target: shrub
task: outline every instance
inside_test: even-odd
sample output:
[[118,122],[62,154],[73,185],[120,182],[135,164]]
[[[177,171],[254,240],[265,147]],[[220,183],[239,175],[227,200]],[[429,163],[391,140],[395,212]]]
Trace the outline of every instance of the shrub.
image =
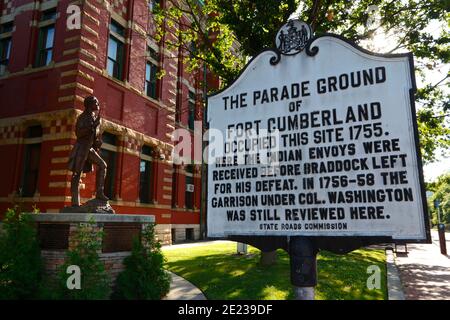
[[[104,263],[100,260],[99,253],[101,250],[101,240],[104,233],[95,229],[95,221],[91,220],[87,223],[80,223],[74,238],[74,246],[67,251],[67,256],[64,264],[59,268],[56,298],[60,299],[77,300],[95,300],[108,299],[110,294],[109,278],[105,270]],[[71,274],[67,274],[68,267],[72,265],[79,266],[81,273],[81,289],[69,289],[67,285],[68,280]]]
[[16,208],[7,210],[0,234],[0,299],[29,299],[36,298],[41,284],[43,271],[43,265],[36,231],[32,224],[30,215],[22,214],[20,208]]
[[133,244],[132,254],[124,259],[125,270],[120,273],[116,281],[115,291],[113,295],[113,299],[126,299],[130,300],[137,299],[141,300],[145,299],[156,300],[160,299],[168,293],[170,285],[170,275],[162,268],[165,260],[160,248],[160,243],[155,239],[154,228],[154,224],[149,224],[142,232],[142,242],[135,238]]

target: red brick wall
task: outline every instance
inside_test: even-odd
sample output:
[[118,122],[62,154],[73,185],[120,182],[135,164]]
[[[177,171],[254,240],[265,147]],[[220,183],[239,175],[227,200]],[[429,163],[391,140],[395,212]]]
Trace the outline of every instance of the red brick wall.
[[[95,0],[83,1],[81,30],[67,30],[66,25],[66,9],[71,0],[58,1],[55,39],[53,53],[54,65],[37,69],[32,68],[35,56],[40,10],[24,10],[14,16],[14,30],[12,34],[12,49],[8,76],[0,78],[0,173],[2,180],[0,187],[0,214],[15,201],[21,201],[30,208],[34,203],[41,211],[56,210],[70,204],[69,182],[71,173],[67,170],[67,158],[74,143],[73,126],[77,114],[75,110],[83,110],[82,99],[92,93],[101,101],[103,122],[101,128],[118,136],[119,148],[116,176],[116,194],[111,203],[117,213],[154,214],[158,224],[199,224],[200,178],[198,174],[194,177],[195,191],[195,211],[185,210],[185,176],[183,172],[175,172],[170,158],[171,148],[171,131],[177,127],[186,127],[188,120],[188,102],[189,86],[201,91],[199,79],[204,79],[200,74],[197,81],[176,58],[168,58],[161,54],[160,65],[166,70],[166,74],[159,82],[160,98],[157,102],[143,95],[145,72],[147,36],[155,28],[145,0],[117,1],[118,5],[113,4],[112,10],[126,21],[129,57],[126,66],[124,81],[116,81],[105,74],[111,10]],[[20,184],[23,166],[23,131],[31,123],[42,124],[43,130],[38,187],[38,194],[33,198],[13,198]],[[139,194],[139,151],[142,144],[149,144],[159,151],[155,154],[155,204],[143,205],[138,202]],[[81,179],[86,188],[81,190],[82,201],[90,198],[94,191],[95,173],[90,173]],[[175,112],[178,88],[181,99],[181,123],[175,124]],[[15,8],[31,3],[31,0],[10,0]],[[10,137],[1,136],[1,131],[11,127],[15,135]],[[197,103],[197,119],[201,119],[201,103]],[[177,186],[172,184],[172,173],[177,175]],[[166,53],[163,44],[159,50]],[[178,57],[178,52],[172,52],[173,56]],[[172,201],[177,205],[172,208]],[[162,154],[166,159],[160,160]]]

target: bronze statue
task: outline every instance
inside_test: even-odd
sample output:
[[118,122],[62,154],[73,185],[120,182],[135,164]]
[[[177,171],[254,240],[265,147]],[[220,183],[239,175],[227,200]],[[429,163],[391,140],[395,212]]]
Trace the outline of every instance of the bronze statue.
[[72,207],[80,207],[79,185],[82,172],[93,172],[92,164],[97,165],[96,180],[96,199],[108,202],[108,198],[104,194],[104,186],[107,167],[106,163],[98,153],[102,143],[98,128],[100,121],[100,111],[99,102],[97,98],[93,96],[87,96],[84,101],[85,110],[78,118],[76,124],[76,143],[69,157],[69,168],[72,172],[71,187]]

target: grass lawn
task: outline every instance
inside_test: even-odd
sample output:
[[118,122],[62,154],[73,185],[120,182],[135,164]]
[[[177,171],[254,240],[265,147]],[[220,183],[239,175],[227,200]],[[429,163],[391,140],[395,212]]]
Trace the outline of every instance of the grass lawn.
[[[293,294],[290,282],[289,257],[284,250],[278,250],[278,260],[276,265],[269,267],[259,266],[260,250],[249,246],[248,256],[236,256],[236,243],[216,243],[216,244],[176,249],[162,249],[167,260],[165,268],[183,277],[201,289],[208,299],[253,299],[257,300],[272,299],[293,299]],[[384,250],[377,250],[361,249],[345,255],[337,255],[323,251],[318,255],[318,273],[319,281],[316,291],[316,298],[321,300],[340,299],[352,300],[383,299],[387,299],[385,257]],[[374,264],[378,265],[382,271],[381,280],[381,289],[369,290],[366,285],[367,278],[371,275],[366,273],[367,267]]]

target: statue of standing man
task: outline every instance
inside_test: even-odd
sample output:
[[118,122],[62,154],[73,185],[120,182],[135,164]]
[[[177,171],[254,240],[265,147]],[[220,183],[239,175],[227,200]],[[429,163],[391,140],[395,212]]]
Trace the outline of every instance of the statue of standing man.
[[[71,185],[72,209],[80,207],[80,196],[79,192],[81,173],[93,172],[92,164],[97,165],[96,176],[96,195],[95,199],[101,202],[107,202],[108,198],[104,194],[104,187],[107,165],[98,153],[102,143],[99,133],[100,115],[100,108],[98,99],[93,96],[87,96],[84,101],[85,110],[78,118],[76,124],[76,135],[77,139],[74,147],[71,152],[69,159],[69,170],[72,171]],[[109,208],[113,209],[108,205]]]

